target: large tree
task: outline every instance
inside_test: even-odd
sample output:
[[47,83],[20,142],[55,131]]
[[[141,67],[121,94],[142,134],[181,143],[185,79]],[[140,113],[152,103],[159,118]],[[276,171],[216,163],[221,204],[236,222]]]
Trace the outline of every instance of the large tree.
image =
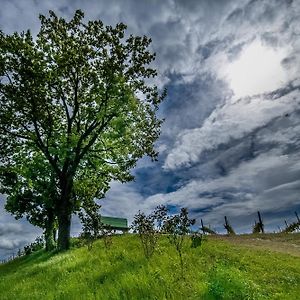
[[19,152],[9,164],[4,167],[0,166],[0,192],[8,195],[5,207],[7,211],[14,215],[17,220],[24,217],[35,226],[41,227],[44,231],[46,250],[52,250],[55,246],[57,220],[55,210],[55,205],[59,197],[57,181],[55,175],[45,162],[45,158],[41,154],[37,152],[37,156],[32,159],[24,158]]
[[46,169],[51,169],[58,187],[58,196],[53,205],[58,222],[58,250],[69,249],[70,226],[72,213],[85,203],[86,199],[102,196],[109,186],[109,182],[114,179],[125,182],[133,178],[129,171],[143,155],[148,155],[154,159],[157,154],[152,146],[159,135],[161,120],[157,119],[156,112],[164,94],[159,95],[157,87],[151,84],[151,78],[156,77],[156,71],[149,66],[156,56],[148,50],[150,38],[129,35],[125,38],[125,25],[121,23],[115,27],[105,26],[100,20],[83,23],[84,12],[78,10],[69,22],[56,16],[54,12],[50,11],[50,17],[40,16],[41,28],[35,39],[29,31],[10,35],[0,34],[0,145],[2,169],[9,168],[17,157],[34,161],[36,157],[43,156]]

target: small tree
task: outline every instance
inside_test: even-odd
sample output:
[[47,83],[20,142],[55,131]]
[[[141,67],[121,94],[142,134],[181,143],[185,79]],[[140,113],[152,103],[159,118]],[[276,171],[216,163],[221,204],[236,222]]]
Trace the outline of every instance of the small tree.
[[139,235],[145,257],[148,259],[153,255],[157,242],[157,238],[155,226],[155,219],[153,215],[153,214],[148,215],[148,216],[144,213],[139,211],[134,217],[134,219],[131,227],[133,231],[138,233]]
[[201,246],[202,244],[203,238],[203,234],[199,233],[200,232],[195,232],[193,233],[192,233],[191,237],[192,245],[191,243],[191,248],[196,248]]
[[167,215],[168,211],[167,207],[163,205],[158,205],[155,209],[151,214],[147,215],[139,211],[134,217],[134,220],[131,227],[134,231],[138,233],[140,238],[144,253],[146,258],[150,258],[153,254],[155,250],[158,241],[159,235],[164,229],[164,224],[167,219]]
[[101,220],[101,214],[98,213],[98,211],[101,207],[101,206],[92,201],[88,204],[85,204],[85,209],[79,212],[79,217],[83,226],[83,231],[80,237],[84,240],[87,245],[89,250],[92,249],[93,244],[96,239],[102,238],[104,241],[105,248],[109,248],[112,243],[112,238],[113,232],[111,226],[103,224]]
[[167,219],[168,211],[167,207],[163,205],[158,205],[160,206],[157,206],[152,214],[153,219],[154,219],[156,227],[156,232],[160,234],[163,227],[164,223]]
[[298,220],[291,223],[292,224],[287,224],[286,220],[285,219],[286,227],[283,231],[279,230],[284,233],[290,233],[298,231],[300,228],[300,220],[298,215],[296,211],[295,214],[295,215],[297,219]]
[[184,243],[186,239],[186,235],[190,233],[190,226],[194,225],[195,223],[195,219],[189,219],[188,215],[188,211],[187,208],[182,208],[180,214],[172,216],[167,219],[164,224],[164,231],[168,234],[168,238],[170,242],[175,248],[177,252],[180,262],[181,270],[181,274],[183,278],[184,269],[183,254]]
[[89,250],[91,250],[94,242],[97,239],[101,236],[101,231],[103,228],[103,224],[101,221],[101,216],[98,212],[101,206],[93,202],[88,204],[90,205],[85,205],[85,209],[80,211],[79,214],[78,214],[82,224],[82,228],[83,232],[82,232],[80,237],[85,241]]

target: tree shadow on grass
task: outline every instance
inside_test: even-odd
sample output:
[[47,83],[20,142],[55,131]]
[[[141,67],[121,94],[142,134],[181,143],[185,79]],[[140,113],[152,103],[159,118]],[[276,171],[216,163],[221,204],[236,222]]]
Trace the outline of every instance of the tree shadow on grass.
[[46,261],[57,254],[57,252],[55,251],[47,252],[43,249],[38,251],[37,251],[27,255],[16,258],[0,266],[1,272],[3,276],[11,274],[9,273],[14,273],[18,271],[18,269],[22,269],[28,267],[32,267],[38,264]]

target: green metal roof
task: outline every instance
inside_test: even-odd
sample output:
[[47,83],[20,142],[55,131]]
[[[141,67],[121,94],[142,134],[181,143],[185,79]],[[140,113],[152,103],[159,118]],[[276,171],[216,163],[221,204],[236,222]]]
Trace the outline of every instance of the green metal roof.
[[105,225],[109,225],[113,228],[122,228],[127,229],[128,227],[128,223],[126,218],[120,218],[105,216],[101,216],[101,222],[105,224]]

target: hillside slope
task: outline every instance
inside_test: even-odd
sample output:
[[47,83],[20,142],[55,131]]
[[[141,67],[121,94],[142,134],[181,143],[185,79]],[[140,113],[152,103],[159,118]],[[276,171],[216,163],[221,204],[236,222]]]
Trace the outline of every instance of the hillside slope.
[[102,240],[97,241],[90,252],[86,247],[76,248],[61,254],[49,254],[41,251],[0,266],[0,299],[94,299],[177,299],[295,299],[299,299],[300,291],[300,257],[256,248],[215,238],[206,238],[201,248],[190,248],[190,240],[187,240],[184,257],[185,265],[184,278],[181,277],[180,266],[176,251],[169,245],[166,237],[161,238],[158,249],[150,260],[145,259],[137,236],[132,235],[114,236],[111,248],[106,249]]

